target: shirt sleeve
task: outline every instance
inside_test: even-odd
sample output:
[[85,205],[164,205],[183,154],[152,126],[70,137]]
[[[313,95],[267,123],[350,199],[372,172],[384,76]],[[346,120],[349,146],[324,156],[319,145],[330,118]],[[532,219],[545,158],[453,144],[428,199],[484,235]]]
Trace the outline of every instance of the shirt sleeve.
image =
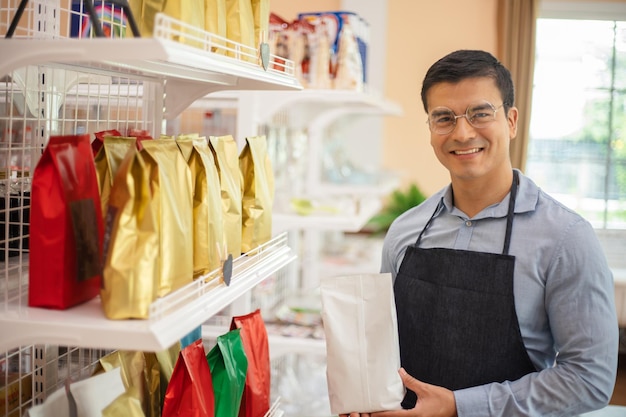
[[543,415],[558,416],[570,416],[602,408],[607,405],[611,397],[616,377],[619,332],[615,308],[613,278],[600,244],[590,224],[582,219],[570,226],[556,243],[554,256],[546,273],[545,304],[555,348],[559,352],[554,366],[529,374],[515,381],[483,385],[454,392],[459,417],[506,417]]
[[391,273],[395,283],[395,278],[397,273],[397,269],[394,264],[393,257],[391,256],[392,252],[389,247],[391,245],[390,243],[389,234],[385,239],[383,245],[381,260],[381,264],[380,271],[382,273]]

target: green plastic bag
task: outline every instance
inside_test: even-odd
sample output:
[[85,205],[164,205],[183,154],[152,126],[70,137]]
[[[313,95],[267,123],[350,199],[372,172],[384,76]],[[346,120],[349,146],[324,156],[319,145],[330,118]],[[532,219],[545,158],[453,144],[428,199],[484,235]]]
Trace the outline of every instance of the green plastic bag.
[[215,401],[215,417],[237,417],[238,415],[246,379],[248,364],[240,334],[240,329],[235,329],[217,338],[217,343],[206,356],[208,362],[212,377]]

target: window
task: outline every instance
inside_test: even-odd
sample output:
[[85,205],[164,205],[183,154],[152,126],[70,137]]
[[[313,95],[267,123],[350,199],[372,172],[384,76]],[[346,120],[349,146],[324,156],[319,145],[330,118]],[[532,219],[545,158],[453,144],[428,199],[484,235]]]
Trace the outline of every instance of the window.
[[[626,229],[626,18],[614,14],[601,20],[586,20],[575,18],[555,18],[556,12],[537,21],[535,74],[526,172],[548,193],[589,220],[597,228]],[[621,4],[622,12],[626,6]]]

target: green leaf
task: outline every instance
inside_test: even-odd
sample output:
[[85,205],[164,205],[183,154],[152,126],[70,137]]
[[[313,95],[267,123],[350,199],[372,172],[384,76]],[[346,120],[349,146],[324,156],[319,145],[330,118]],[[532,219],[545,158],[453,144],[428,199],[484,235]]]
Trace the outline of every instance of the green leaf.
[[408,210],[422,203],[426,198],[417,185],[412,182],[406,191],[397,189],[392,192],[385,207],[368,221],[367,226],[376,234],[382,233],[386,232],[396,218]]

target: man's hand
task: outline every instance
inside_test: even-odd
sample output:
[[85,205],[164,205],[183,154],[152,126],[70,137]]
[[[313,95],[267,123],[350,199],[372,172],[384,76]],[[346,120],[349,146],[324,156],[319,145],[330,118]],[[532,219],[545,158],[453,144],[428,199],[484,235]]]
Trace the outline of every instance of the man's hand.
[[367,413],[363,414],[355,413],[340,415],[340,417],[457,417],[456,405],[453,392],[445,388],[424,383],[412,377],[402,367],[399,372],[405,387],[415,392],[418,398],[416,405],[413,409],[407,410],[402,410],[386,411],[374,413]]
[[409,410],[387,411],[373,414],[372,417],[457,417],[455,399],[452,391],[442,387],[428,384],[420,381],[411,376],[402,368],[398,371],[405,386],[417,394],[417,402],[415,407]]

